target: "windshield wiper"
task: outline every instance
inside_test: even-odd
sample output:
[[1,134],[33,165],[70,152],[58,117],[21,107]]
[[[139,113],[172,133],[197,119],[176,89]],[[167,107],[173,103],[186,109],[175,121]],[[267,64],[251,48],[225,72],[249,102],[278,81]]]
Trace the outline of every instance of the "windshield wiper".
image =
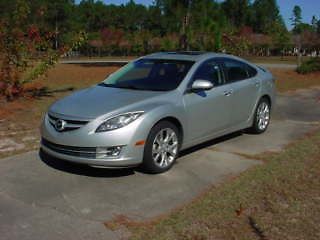
[[107,84],[103,82],[102,82],[98,84],[98,86],[111,87],[115,87],[115,85],[109,84]]
[[160,89],[144,88],[140,88],[133,85],[125,85],[121,86],[115,86],[117,87],[127,89],[137,90],[146,91],[166,91],[168,90]]
[[115,88],[128,89],[134,90],[149,91],[168,91],[165,89],[156,89],[140,88],[139,87],[132,85],[122,85],[108,84],[103,82],[98,84],[98,85],[102,86]]
[[109,84],[102,82],[97,85],[106,87],[119,88],[126,89],[141,90],[147,90],[145,89],[139,88],[133,85],[123,85]]
[[133,85],[115,85],[115,87],[126,89],[139,90],[144,90],[146,89],[139,88]]

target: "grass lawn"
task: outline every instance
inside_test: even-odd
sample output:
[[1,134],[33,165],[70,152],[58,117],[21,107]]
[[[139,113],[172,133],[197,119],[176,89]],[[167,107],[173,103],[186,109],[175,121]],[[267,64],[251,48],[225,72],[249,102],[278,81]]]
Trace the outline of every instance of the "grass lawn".
[[276,84],[278,92],[283,93],[283,92],[292,91],[300,89],[313,87],[316,86],[320,86],[320,72],[307,74],[305,75],[299,74],[295,71],[291,69],[282,69],[276,68],[278,69],[271,69],[271,71],[276,79]]
[[[316,240],[320,239],[320,133],[320,129],[312,135],[306,137],[290,145],[286,149],[279,153],[257,156],[266,163],[253,168],[245,172],[240,176],[225,183],[209,190],[197,199],[175,211],[161,218],[141,223],[122,219],[121,224],[126,226],[132,234],[131,239],[147,240],[152,239],[200,239],[253,239],[261,240],[265,239],[280,240],[287,239]],[[119,226],[117,221],[105,224],[108,227],[115,228]]]
[[[297,64],[297,57],[295,56],[285,56],[283,57],[279,56],[275,56],[267,57],[263,56],[263,57],[256,56],[254,57],[244,57],[248,60],[252,62],[259,63],[269,63],[276,64],[280,63],[287,64]],[[311,57],[304,57],[306,56],[302,57],[302,61],[304,61],[310,58]]]
[[65,61],[72,60],[104,60],[132,60],[136,59],[141,56],[105,56],[101,57],[97,56],[90,57],[84,56],[80,56],[82,57],[67,57],[60,60],[67,60]]

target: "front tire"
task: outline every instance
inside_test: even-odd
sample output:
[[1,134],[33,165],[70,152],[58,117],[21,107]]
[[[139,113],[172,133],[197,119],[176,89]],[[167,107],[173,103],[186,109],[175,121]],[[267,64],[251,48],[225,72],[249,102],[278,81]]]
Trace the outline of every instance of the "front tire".
[[271,108],[270,103],[267,98],[262,98],[259,102],[258,104],[255,112],[253,124],[251,128],[250,127],[250,132],[254,133],[255,134],[260,134],[266,131],[268,127],[270,122],[270,118]]
[[161,121],[154,126],[151,130],[149,134],[145,145],[143,162],[142,166],[145,171],[151,173],[161,173],[166,171],[170,169],[173,165],[175,161],[178,156],[180,145],[180,136],[178,128],[170,122],[166,121]]

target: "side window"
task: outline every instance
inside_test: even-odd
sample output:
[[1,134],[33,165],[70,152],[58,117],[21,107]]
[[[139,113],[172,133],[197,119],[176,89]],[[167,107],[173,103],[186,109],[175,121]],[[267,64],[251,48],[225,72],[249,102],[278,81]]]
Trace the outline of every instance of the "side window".
[[247,66],[249,78],[255,77],[257,74],[257,70],[254,68],[248,65]]
[[213,83],[215,87],[216,86],[224,84],[223,83],[223,81],[222,72],[219,64],[213,61],[208,61],[203,64],[197,69],[195,74],[193,78],[195,80],[199,79],[203,80],[207,80]]
[[228,78],[227,82],[233,82],[243,80],[249,78],[248,71],[247,70],[248,65],[244,63],[234,60],[225,60],[225,67]]

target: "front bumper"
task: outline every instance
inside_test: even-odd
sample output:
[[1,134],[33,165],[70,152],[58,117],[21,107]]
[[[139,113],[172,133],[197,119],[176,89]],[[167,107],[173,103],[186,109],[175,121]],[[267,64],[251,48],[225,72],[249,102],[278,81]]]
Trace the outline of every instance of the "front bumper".
[[122,168],[133,167],[138,165],[141,164],[141,161],[134,158],[130,158],[130,157],[126,158],[122,157],[123,158],[118,158],[110,159],[112,158],[98,159],[90,159],[83,157],[77,157],[60,153],[57,152],[41,144],[41,148],[43,151],[51,156],[64,160],[69,161],[74,163],[83,164],[95,167],[116,168]]
[[[141,120],[139,119],[125,127],[112,131],[100,133],[95,133],[94,131],[99,123],[96,123],[95,120],[80,128],[75,130],[63,132],[58,132],[50,123],[46,115],[41,127],[41,134],[42,138],[41,145],[42,150],[49,155],[60,159],[76,163],[99,167],[115,168],[119,168],[135,166],[141,164],[143,158],[144,146],[136,146],[136,142],[147,139],[146,131],[140,123]],[[108,156],[101,158],[96,158],[96,149],[102,147],[112,147],[115,146],[122,146],[121,153],[117,156]]]

